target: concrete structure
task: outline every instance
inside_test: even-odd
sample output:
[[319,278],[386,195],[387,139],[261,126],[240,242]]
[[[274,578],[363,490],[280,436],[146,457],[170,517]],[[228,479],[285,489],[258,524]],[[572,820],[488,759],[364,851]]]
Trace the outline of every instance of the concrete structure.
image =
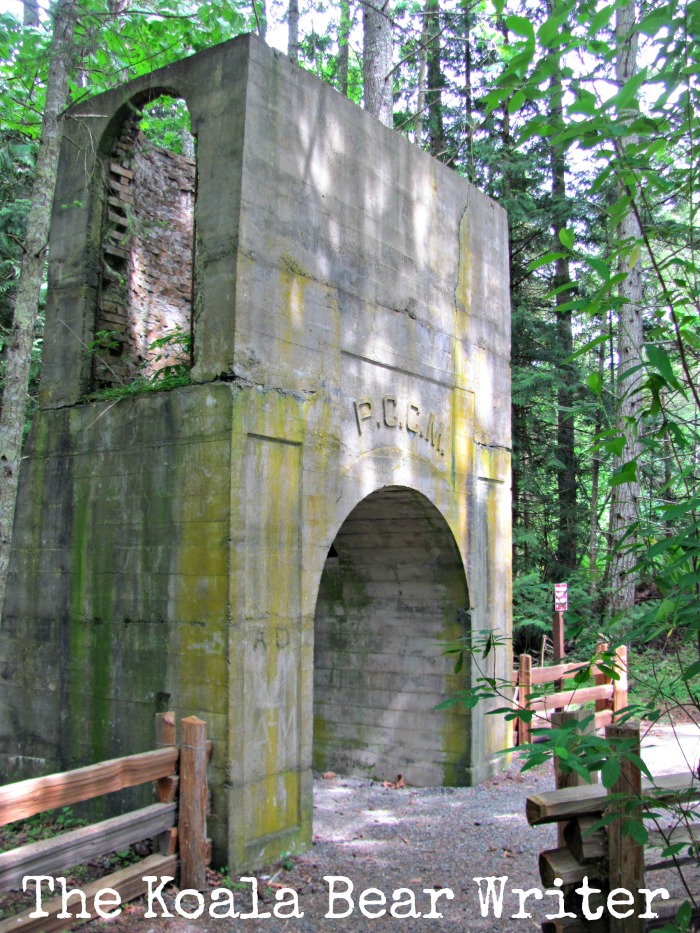
[[[40,415],[33,426],[23,470],[1,644],[2,759],[7,775],[76,764],[152,747],[152,713],[170,707],[207,719],[214,742],[212,832],[217,860],[239,870],[309,844],[312,818],[311,764],[419,783],[477,783],[499,767],[498,751],[509,743],[503,719],[460,708],[437,712],[434,706],[476,675],[468,666],[458,676],[440,641],[479,630],[510,632],[510,437],[508,256],[505,213],[460,178],[289,61],[251,37],[241,37],[74,107],[67,119],[53,226]],[[133,108],[164,91],[186,100],[197,142],[192,385],[104,402],[84,403],[96,379],[91,346],[104,303],[112,173],[115,141]],[[508,650],[487,658],[488,674],[509,676]]]

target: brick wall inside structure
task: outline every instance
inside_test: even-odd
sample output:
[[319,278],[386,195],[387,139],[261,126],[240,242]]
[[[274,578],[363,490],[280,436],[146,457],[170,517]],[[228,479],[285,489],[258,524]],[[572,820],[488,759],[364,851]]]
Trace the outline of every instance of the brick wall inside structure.
[[[102,271],[98,302],[93,381],[97,388],[131,383],[137,377],[152,379],[163,367],[177,363],[190,364],[189,337],[191,330],[194,233],[195,161],[153,145],[140,131],[137,118],[127,120],[110,153],[106,182],[107,188],[102,243]],[[153,347],[154,342],[181,330],[188,342],[175,339],[163,346]]]

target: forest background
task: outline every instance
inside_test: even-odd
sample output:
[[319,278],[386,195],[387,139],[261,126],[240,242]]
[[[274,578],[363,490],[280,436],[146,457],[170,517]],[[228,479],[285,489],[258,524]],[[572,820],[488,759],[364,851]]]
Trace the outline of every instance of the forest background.
[[[40,361],[47,239],[62,114],[69,104],[247,30],[280,43],[293,59],[497,200],[508,211],[513,333],[513,538],[515,650],[538,650],[551,624],[552,583],[568,582],[567,640],[581,658],[591,654],[601,632],[609,643],[633,642],[635,671],[648,675],[636,712],[650,717],[679,704],[691,717],[700,704],[696,683],[700,668],[700,484],[699,441],[700,285],[698,251],[700,95],[700,0],[336,0],[56,0],[48,6],[26,0],[13,12],[0,12],[0,341],[3,393],[0,427],[0,606],[2,601],[22,441],[32,417]],[[169,148],[188,147],[185,109],[176,101],[158,101],[141,121]],[[500,689],[484,679],[475,693]],[[474,639],[464,650],[488,651]],[[559,737],[559,752],[573,744]]]

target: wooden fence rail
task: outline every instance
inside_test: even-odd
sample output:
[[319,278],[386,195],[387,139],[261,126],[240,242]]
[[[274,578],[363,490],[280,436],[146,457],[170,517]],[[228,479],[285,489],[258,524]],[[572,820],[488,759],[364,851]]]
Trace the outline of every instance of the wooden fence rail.
[[[533,668],[531,656],[527,654],[520,655],[517,682],[517,707],[539,713],[568,708],[572,704],[595,702],[595,729],[611,724],[615,713],[627,706],[628,687],[627,672],[627,646],[621,646],[616,649],[614,663],[616,678],[611,677],[609,673],[610,664],[602,662],[590,664],[579,662],[562,663],[547,667]],[[584,671],[589,672],[595,679],[595,686],[561,690],[562,681],[573,677]],[[528,744],[532,738],[533,723],[518,719],[518,744]],[[558,684],[559,689],[556,693],[540,697],[533,694],[533,687],[550,683]],[[607,650],[607,645],[600,645],[597,653]],[[546,717],[542,717],[542,724],[546,724]]]
[[[526,816],[530,825],[557,822],[562,829],[559,848],[541,852],[539,858],[540,877],[544,885],[550,888],[556,879],[561,879],[567,909],[578,915],[579,920],[553,920],[542,923],[543,933],[574,933],[585,930],[595,933],[638,933],[661,926],[671,920],[683,900],[654,900],[652,910],[658,918],[648,919],[638,916],[646,911],[638,893],[647,887],[645,877],[647,872],[663,868],[677,868],[684,864],[698,861],[693,855],[662,856],[663,850],[679,841],[691,845],[700,840],[700,827],[686,821],[678,828],[649,831],[646,846],[623,833],[623,819],[613,820],[607,827],[592,831],[592,827],[604,814],[617,811],[628,819],[634,814],[642,820],[648,811],[658,812],[659,805],[680,805],[700,799],[700,780],[690,772],[661,776],[651,782],[642,777],[638,767],[630,760],[622,757],[620,777],[608,791],[600,784],[581,784],[527,797]],[[605,908],[599,921],[582,918],[580,895],[575,892],[585,878],[602,892],[599,901],[589,901],[591,909],[604,904],[608,892],[620,887],[634,895],[633,915],[620,920]],[[612,743],[619,739],[633,741],[632,751],[639,755],[640,731],[638,723],[606,727],[606,736]]]
[[[84,801],[126,788],[154,782],[157,803],[135,811],[16,848],[0,855],[0,892],[19,886],[23,877],[30,875],[54,875],[58,872],[147,839],[153,839],[159,852],[82,888],[86,895],[86,912],[95,918],[94,895],[99,889],[110,888],[117,890],[123,904],[147,891],[143,876],[176,876],[179,866],[181,886],[198,889],[204,888],[209,852],[206,836],[207,764],[213,745],[206,740],[206,724],[194,716],[181,720],[183,749],[175,746],[175,713],[156,715],[156,744],[164,746],[151,751],[102,762],[74,770],[23,781],[0,787],[0,827],[42,812]],[[43,905],[48,917],[29,917],[33,910],[0,922],[0,933],[19,931],[50,933],[66,929],[66,919],[56,917],[63,910],[60,896]],[[82,914],[70,924],[88,921]]]

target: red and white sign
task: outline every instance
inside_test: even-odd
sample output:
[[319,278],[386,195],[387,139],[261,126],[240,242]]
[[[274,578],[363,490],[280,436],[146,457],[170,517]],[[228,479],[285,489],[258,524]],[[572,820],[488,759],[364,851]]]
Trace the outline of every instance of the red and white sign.
[[567,583],[554,584],[554,612],[560,612],[568,610],[568,600]]

